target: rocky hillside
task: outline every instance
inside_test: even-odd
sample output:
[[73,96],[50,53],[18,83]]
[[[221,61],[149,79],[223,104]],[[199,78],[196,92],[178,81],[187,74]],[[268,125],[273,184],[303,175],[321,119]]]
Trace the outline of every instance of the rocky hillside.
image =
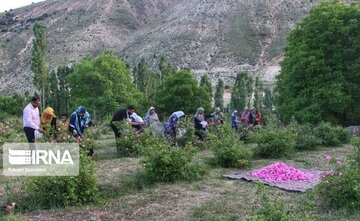
[[134,65],[141,57],[145,57],[152,67],[156,67],[161,55],[167,56],[177,68],[190,67],[197,77],[208,73],[214,82],[221,76],[229,85],[237,72],[243,69],[261,75],[265,80],[272,81],[275,75],[279,70],[278,63],[281,58],[283,49],[286,44],[286,35],[298,20],[305,16],[313,5],[317,4],[320,0],[49,0],[0,14],[0,94],[7,94],[15,92],[33,91],[32,76],[30,69],[32,34],[32,25],[37,21],[47,25],[48,59],[50,70],[60,65],[74,63],[88,55],[96,55],[107,49],[112,50],[123,59]]

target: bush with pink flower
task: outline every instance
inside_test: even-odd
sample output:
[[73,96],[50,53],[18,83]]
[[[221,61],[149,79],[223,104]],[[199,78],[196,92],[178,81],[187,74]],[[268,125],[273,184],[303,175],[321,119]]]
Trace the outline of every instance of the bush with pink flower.
[[332,209],[344,208],[352,210],[356,210],[360,209],[360,137],[354,139],[354,144],[358,149],[356,153],[349,157],[347,161],[343,162],[334,158],[330,156],[325,156],[324,159],[334,165],[335,169],[333,173],[325,177],[323,182],[319,185],[316,192],[319,200],[323,208],[327,210]]

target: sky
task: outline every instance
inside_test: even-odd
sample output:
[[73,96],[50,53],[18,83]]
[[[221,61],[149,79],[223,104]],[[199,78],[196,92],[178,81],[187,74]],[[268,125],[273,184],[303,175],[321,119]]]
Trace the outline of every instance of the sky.
[[10,11],[8,10],[13,9],[28,5],[32,4],[33,1],[34,3],[43,1],[45,0],[0,0],[0,12],[4,12],[5,10]]

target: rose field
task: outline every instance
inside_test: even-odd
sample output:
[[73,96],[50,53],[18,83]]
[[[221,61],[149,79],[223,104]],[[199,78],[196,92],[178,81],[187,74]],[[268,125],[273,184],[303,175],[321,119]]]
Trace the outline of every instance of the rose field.
[[[94,178],[95,188],[80,183],[80,187],[96,192],[90,200],[79,201],[59,199],[50,187],[44,195],[37,195],[32,193],[47,185],[34,178],[0,176],[0,201],[4,207],[1,220],[359,220],[359,185],[359,144],[358,137],[349,137],[333,146],[320,144],[311,146],[299,145],[309,143],[310,138],[304,139],[299,131],[303,126],[296,124],[283,128],[257,128],[254,132],[248,131],[244,139],[243,134],[231,131],[226,124],[219,128],[210,128],[205,142],[194,141],[193,130],[188,128],[189,133],[175,144],[169,144],[161,138],[156,138],[146,133],[139,137],[128,137],[132,144],[122,144],[133,149],[125,151],[116,145],[113,134],[107,129],[92,128],[91,142],[95,149],[95,154],[86,162],[95,166],[94,172],[85,172]],[[222,176],[241,172],[247,172],[261,180],[277,182],[312,180],[313,176],[309,171],[322,171],[320,184],[304,192],[288,191],[264,184],[265,182],[228,179]],[[2,134],[12,131],[6,136],[11,140],[24,142],[24,136],[19,128],[10,129],[4,123],[2,127]],[[81,194],[76,188],[71,190],[69,182],[55,181],[50,178],[47,182],[53,182],[52,187],[61,188],[59,192],[70,195],[74,192]],[[265,138],[270,135],[277,139],[273,133],[278,134],[283,140],[285,148],[281,142]],[[45,198],[53,197],[65,204],[58,204]],[[314,128],[313,134],[317,134],[321,128]],[[39,184],[38,188],[28,188],[34,184]],[[281,153],[277,153],[272,148],[281,149]],[[184,163],[177,159],[187,157]]]

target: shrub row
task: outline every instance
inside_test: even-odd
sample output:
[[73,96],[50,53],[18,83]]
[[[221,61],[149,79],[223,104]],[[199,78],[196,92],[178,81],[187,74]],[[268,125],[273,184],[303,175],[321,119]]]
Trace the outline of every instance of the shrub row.
[[321,123],[317,126],[305,125],[300,125],[293,123],[286,128],[258,128],[255,133],[250,134],[250,140],[255,143],[257,143],[257,147],[255,149],[255,155],[260,157],[269,158],[287,157],[294,153],[297,150],[313,150],[320,146],[331,147],[338,146],[344,143],[350,143],[351,136],[348,131],[338,126],[333,126],[329,123]]

